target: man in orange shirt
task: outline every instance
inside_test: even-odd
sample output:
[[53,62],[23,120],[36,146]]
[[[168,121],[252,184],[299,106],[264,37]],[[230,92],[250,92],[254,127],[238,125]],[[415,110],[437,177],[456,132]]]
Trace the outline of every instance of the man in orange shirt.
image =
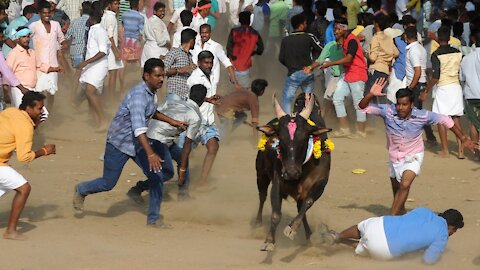
[[16,194],[13,200],[9,219],[6,231],[2,238],[16,240],[24,240],[27,238],[16,230],[18,220],[28,198],[31,188],[26,179],[7,164],[15,150],[18,161],[29,162],[41,156],[55,154],[55,145],[51,144],[47,145],[36,151],[32,151],[33,134],[35,126],[39,123],[44,105],[45,96],[40,93],[29,91],[24,96],[19,109],[15,108],[9,108],[0,113],[0,151],[0,196],[11,190],[15,190]]
[[15,34],[15,41],[17,45],[13,48],[7,57],[7,64],[21,84],[27,88],[23,91],[17,87],[11,87],[11,91],[12,105],[17,108],[19,107],[24,93],[35,88],[37,81],[37,73],[35,52],[29,48],[31,30],[26,27],[20,27]]

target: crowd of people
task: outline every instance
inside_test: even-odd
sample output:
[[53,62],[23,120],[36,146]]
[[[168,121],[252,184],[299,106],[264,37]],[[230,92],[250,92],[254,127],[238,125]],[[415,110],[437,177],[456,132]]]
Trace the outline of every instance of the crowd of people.
[[[166,3],[148,0],[104,0],[90,1],[70,0],[0,1],[0,42],[2,46],[0,70],[3,80],[3,99],[0,103],[0,150],[0,192],[16,191],[5,239],[21,239],[25,237],[16,231],[16,224],[30,192],[28,181],[6,164],[15,150],[20,161],[27,161],[55,153],[55,145],[46,145],[36,152],[32,151],[33,129],[55,115],[54,96],[58,89],[59,72],[74,79],[71,91],[72,106],[76,108],[86,100],[95,119],[97,132],[107,132],[102,177],[78,184],[74,191],[73,208],[81,214],[87,196],[114,188],[127,161],[131,159],[141,168],[147,179],[136,183],[126,194],[136,203],[144,204],[142,192],[149,190],[147,226],[170,229],[160,214],[164,182],[178,174],[178,200],[189,200],[190,173],[188,166],[190,152],[199,142],[207,148],[198,180],[199,189],[210,190],[214,187],[207,181],[223,137],[243,123],[251,125],[256,139],[260,108],[259,101],[269,83],[264,79],[252,79],[268,66],[275,66],[277,59],[287,70],[281,105],[285,112],[292,113],[292,103],[299,89],[306,94],[314,93],[323,98],[322,113],[334,108],[339,128],[330,136],[357,139],[368,138],[367,114],[377,115],[385,119],[390,175],[394,197],[390,215],[405,215],[406,220],[415,215],[406,213],[405,204],[411,184],[420,171],[424,154],[423,130],[425,130],[427,147],[436,147],[438,143],[431,126],[437,123],[442,157],[448,157],[447,129],[451,129],[457,138],[459,159],[465,159],[464,148],[472,149],[476,159],[480,160],[478,147],[480,122],[480,18],[475,12],[480,8],[479,1],[405,0],[341,0],[257,0],[229,1],[228,8],[224,0],[173,0]],[[427,262],[436,261],[447,243],[444,238],[463,226],[463,218],[459,211],[444,212],[431,226],[442,226],[441,233],[417,241],[416,249],[436,245],[435,255],[428,257]],[[366,236],[367,224],[384,225],[380,222],[363,222],[344,234],[327,233],[335,242]],[[123,98],[109,126],[105,115],[102,99],[113,101],[117,96]],[[223,98],[217,94],[222,72],[222,65],[233,90]],[[141,67],[141,81],[126,92],[126,74]],[[356,114],[356,129],[352,131],[347,113],[350,97]],[[460,119],[465,113],[468,117],[470,138],[463,134]],[[432,111],[423,110],[423,103],[431,97],[433,101]],[[156,97],[166,79],[166,97]],[[438,237],[442,237],[443,247],[438,248]],[[432,213],[418,210],[424,218]],[[396,256],[391,249],[389,254],[380,257]],[[169,22],[165,20],[166,14],[171,14]],[[250,122],[245,111],[251,111]],[[368,243],[360,242],[368,251]]]

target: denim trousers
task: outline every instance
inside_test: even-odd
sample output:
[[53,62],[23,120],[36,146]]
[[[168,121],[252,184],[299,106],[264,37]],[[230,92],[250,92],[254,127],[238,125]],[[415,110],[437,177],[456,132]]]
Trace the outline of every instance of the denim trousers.
[[314,73],[306,74],[302,71],[304,70],[300,70],[293,73],[287,77],[283,90],[282,95],[282,107],[285,113],[291,113],[292,107],[292,103],[295,97],[296,92],[299,87],[302,88],[303,93],[313,93],[314,89]]
[[139,162],[138,155],[136,157],[132,157],[122,152],[115,147],[111,144],[107,142],[105,147],[104,160],[103,176],[99,178],[89,181],[81,183],[77,186],[77,189],[80,194],[84,196],[100,192],[108,191],[112,189],[116,185],[121,174],[124,166],[129,159],[133,159],[137,165],[141,166]]
[[366,122],[366,114],[356,107],[363,97],[365,82],[361,81],[353,82],[346,82],[342,76],[338,81],[336,89],[333,95],[333,102],[336,112],[337,118],[346,117],[347,115],[345,104],[345,98],[351,94],[352,98],[356,111],[356,116],[357,122]]
[[[141,191],[149,189],[149,204],[147,218],[147,223],[151,224],[156,222],[160,217],[160,208],[163,196],[163,183],[174,177],[174,169],[172,160],[176,160],[177,166],[180,166],[182,149],[175,143],[169,147],[165,144],[153,139],[149,139],[151,146],[155,153],[163,159],[161,171],[156,173],[149,170],[148,158],[145,152],[145,150],[141,149],[138,154],[140,163],[144,173],[149,180],[137,182],[135,188],[141,190]],[[179,194],[186,193],[188,192],[189,178],[189,171],[187,167],[185,182],[179,189]]]

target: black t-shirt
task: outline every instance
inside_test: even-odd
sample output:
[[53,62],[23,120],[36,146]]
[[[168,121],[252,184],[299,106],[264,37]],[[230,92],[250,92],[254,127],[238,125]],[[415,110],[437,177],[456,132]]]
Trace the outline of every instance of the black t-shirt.
[[349,54],[353,57],[355,57],[356,54],[358,49],[358,45],[356,41],[353,39],[351,39],[348,43],[347,50],[347,54]]

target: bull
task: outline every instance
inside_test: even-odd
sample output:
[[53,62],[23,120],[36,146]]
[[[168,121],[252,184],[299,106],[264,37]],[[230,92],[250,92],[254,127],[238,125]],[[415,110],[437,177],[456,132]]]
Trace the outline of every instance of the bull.
[[[310,116],[314,107],[314,98],[305,97],[305,107],[298,113],[286,114],[280,106],[275,96],[274,98],[274,109],[278,122],[275,126],[272,122],[264,126],[258,127],[268,138],[264,151],[259,151],[256,158],[257,184],[260,202],[255,224],[261,224],[263,207],[267,194],[268,187],[272,182],[271,195],[270,193],[272,210],[271,225],[261,251],[273,251],[275,244],[275,233],[281,218],[281,210],[282,200],[290,196],[296,200],[298,214],[283,231],[286,236],[293,240],[302,222],[304,226],[307,242],[312,233],[306,217],[306,212],[323,193],[329,178],[331,155],[326,145],[327,133],[330,129],[326,128],[317,107],[312,117],[318,119],[315,125],[311,124]],[[306,159],[309,142],[312,138],[321,141],[321,157]]]

